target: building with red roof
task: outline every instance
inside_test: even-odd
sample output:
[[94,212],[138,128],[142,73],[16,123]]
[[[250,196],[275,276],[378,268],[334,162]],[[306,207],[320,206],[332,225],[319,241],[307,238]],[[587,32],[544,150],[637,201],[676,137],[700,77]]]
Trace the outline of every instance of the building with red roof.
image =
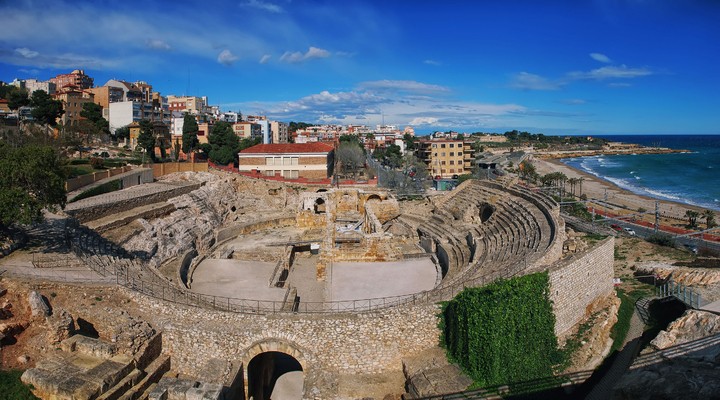
[[291,143],[261,144],[242,150],[239,154],[239,172],[253,174],[266,177],[280,177],[287,179],[323,180],[332,176],[334,161],[334,146],[323,143],[314,142],[312,143]]

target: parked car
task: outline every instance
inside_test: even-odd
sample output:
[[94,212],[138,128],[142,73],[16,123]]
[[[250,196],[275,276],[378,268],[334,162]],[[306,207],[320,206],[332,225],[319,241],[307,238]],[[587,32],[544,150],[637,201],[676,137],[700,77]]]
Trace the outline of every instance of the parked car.
[[684,244],[684,247],[688,250],[694,254],[697,254],[698,252],[698,251],[697,247],[690,244]]
[[636,233],[633,229],[625,227],[625,228],[622,229],[628,234],[635,237]]
[[620,227],[620,226],[616,224],[612,224],[611,227],[613,229],[619,232],[622,231],[622,227]]

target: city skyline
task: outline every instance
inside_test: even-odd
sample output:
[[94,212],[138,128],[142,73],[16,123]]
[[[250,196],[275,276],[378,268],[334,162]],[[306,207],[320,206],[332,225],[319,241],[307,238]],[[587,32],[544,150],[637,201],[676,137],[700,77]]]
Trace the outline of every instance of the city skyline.
[[205,2],[202,9],[179,3],[52,2],[40,1],[0,2],[0,12],[8,17],[0,44],[0,80],[35,78],[44,80],[75,69],[84,69],[100,87],[109,79],[144,80],[164,95],[208,96],[210,104],[245,114],[264,114],[273,119],[323,123],[413,126],[420,134],[436,130],[489,131],[516,129],[553,134],[717,134],[720,81],[715,70],[720,63],[720,30],[714,26],[720,15],[720,5],[712,1],[595,0],[568,3],[560,1],[533,2],[519,0],[474,4],[459,2],[327,2],[243,0]]

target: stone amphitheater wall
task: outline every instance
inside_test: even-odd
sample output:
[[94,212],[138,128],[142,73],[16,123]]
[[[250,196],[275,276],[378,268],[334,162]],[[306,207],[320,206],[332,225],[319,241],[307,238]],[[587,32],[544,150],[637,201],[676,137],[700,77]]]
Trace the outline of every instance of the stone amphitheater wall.
[[609,237],[586,252],[558,262],[549,269],[550,294],[556,319],[555,332],[557,337],[562,341],[575,325],[587,316],[589,306],[596,301],[613,293],[613,287],[614,237]]
[[162,325],[163,337],[163,352],[171,356],[174,371],[194,376],[208,360],[213,358],[244,361],[257,343],[270,339],[283,342],[302,353],[309,368],[346,373],[381,373],[385,371],[402,369],[401,359],[438,345],[440,332],[438,328],[439,307],[433,304],[409,305],[363,313],[250,315],[226,313],[178,305],[135,295],[139,307],[153,311]]
[[247,234],[257,230],[261,230],[279,227],[291,226],[296,224],[296,216],[285,217],[265,219],[263,220],[251,223],[231,226],[217,231],[215,243],[218,244],[230,239],[237,237],[238,235]]
[[157,203],[191,192],[199,188],[202,185],[198,183],[183,186],[160,192],[156,192],[146,195],[140,195],[136,197],[124,199],[110,203],[104,203],[81,208],[74,210],[66,210],[66,213],[82,222],[92,221],[106,216],[127,211],[131,209],[145,205]]

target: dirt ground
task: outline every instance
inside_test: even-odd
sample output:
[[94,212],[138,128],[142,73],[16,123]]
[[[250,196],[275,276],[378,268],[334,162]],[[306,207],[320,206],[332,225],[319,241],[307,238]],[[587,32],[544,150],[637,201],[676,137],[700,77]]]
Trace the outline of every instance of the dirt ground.
[[[32,317],[28,299],[29,292],[33,290],[37,291],[47,299],[52,310],[56,312],[62,309],[67,310],[73,317],[77,326],[77,319],[81,318],[85,321],[93,321],[100,322],[108,315],[130,301],[123,293],[115,288],[83,285],[64,285],[43,283],[5,278],[0,278],[0,288],[7,289],[7,293],[0,298],[0,306],[10,303],[11,316],[6,319],[0,319],[0,326],[4,324],[12,324],[15,328],[10,331],[2,342],[0,349],[0,369],[26,369],[34,366],[37,360],[41,359],[45,353],[55,350],[56,346],[47,340],[47,327],[44,317]],[[129,309],[126,305],[122,309]]]

